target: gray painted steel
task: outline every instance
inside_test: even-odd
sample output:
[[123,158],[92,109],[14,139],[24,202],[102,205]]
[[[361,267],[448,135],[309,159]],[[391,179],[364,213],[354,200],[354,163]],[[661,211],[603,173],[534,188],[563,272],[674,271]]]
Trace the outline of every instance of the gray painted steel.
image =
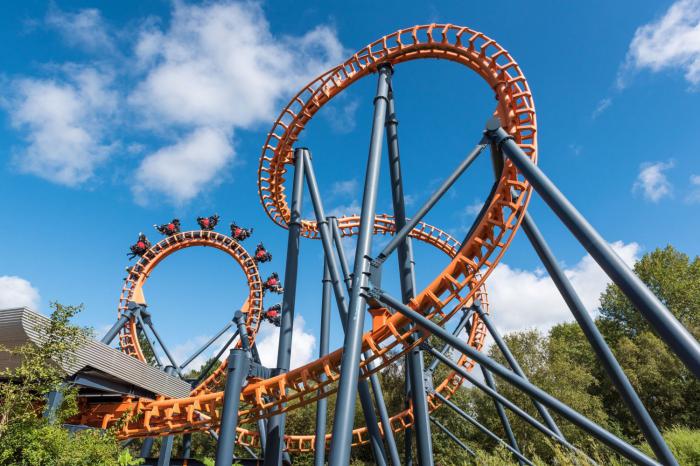
[[532,218],[526,213],[522,222],[523,229],[560,293],[564,299],[600,361],[634,418],[657,457],[662,463],[674,466],[678,464],[651,417],[638,396],[612,352],[568,279],[559,265],[554,255]]
[[385,121],[387,99],[391,73],[390,65],[378,67],[379,75],[376,96],[374,102],[375,106],[363,195],[360,223],[353,272],[353,285],[348,310],[348,327],[344,342],[341,364],[342,368],[336,400],[331,447],[330,466],[344,466],[349,463],[354,413],[354,405],[358,380],[366,302],[361,292],[367,285],[370,266],[369,256],[371,249],[377,194],[377,185],[379,176],[383,135],[382,127]]
[[[279,340],[277,359],[277,368],[282,372],[288,371],[290,364],[296,293],[298,266],[299,244],[302,218],[301,214],[303,194],[304,172],[304,149],[297,148],[294,152],[294,162],[295,166],[293,182],[290,218],[288,226],[288,237],[284,281],[284,288],[282,304]],[[274,416],[267,421],[267,443],[264,457],[266,466],[277,466],[281,464],[284,441],[284,434],[286,414],[282,413]]]
[[[521,453],[520,449],[517,442],[504,409],[500,402],[495,397],[493,401],[503,428],[509,443],[513,449]],[[482,366],[480,366],[483,375],[486,383],[494,392],[496,389],[495,381],[489,371]],[[523,464],[522,460],[518,459],[519,463]]]
[[441,430],[452,440],[463,449],[475,457],[475,452],[472,450],[443,425],[436,419],[432,416],[430,416],[430,421],[432,422]]
[[[327,260],[324,260],[324,265],[322,283],[321,322],[320,329],[319,358],[326,356],[329,351],[330,318],[331,298],[331,279]],[[325,442],[327,414],[327,398],[324,397],[318,400],[316,407],[316,418],[314,464],[316,466],[323,466],[325,462]],[[326,377],[324,373],[321,380],[325,381]]]
[[[331,279],[331,285],[334,293],[343,331],[347,331],[348,313],[344,294],[341,286],[336,263],[332,248],[332,237],[336,235],[331,232],[328,219],[325,215],[323,204],[321,200],[310,153],[305,150],[305,174],[322,242],[325,259]],[[370,439],[370,445],[377,464],[383,466],[387,464],[387,458],[382,441],[382,436],[377,424],[377,419],[367,381],[359,379],[357,388]],[[344,271],[348,270],[348,266],[341,243],[337,250],[339,261]],[[386,432],[392,431],[388,416],[381,416],[382,424]],[[379,390],[379,397],[383,399],[380,385],[371,379],[377,379],[377,374],[373,374],[369,377],[375,389]],[[393,436],[386,436],[387,443],[394,441]],[[348,275],[345,273],[345,284],[349,283]],[[347,288],[349,293],[351,288]]]
[[413,229],[442,197],[479,155],[487,145],[484,143],[480,143],[471,151],[447,179],[443,183],[407,222],[405,226],[398,231],[384,248],[377,256],[376,261],[383,262],[399,245],[408,235]]
[[[433,466],[433,455],[428,408],[423,377],[424,369],[423,355],[420,348],[416,346],[410,350],[406,358],[407,364],[405,374],[410,380],[410,394],[413,406],[414,424],[418,462],[419,466]],[[394,214],[395,230],[399,231],[406,226],[406,215],[398,138],[398,121],[396,117],[393,92],[390,88],[387,107],[386,131],[388,150],[392,200]],[[412,245],[411,238],[407,236],[398,245],[398,264],[401,290],[404,303],[408,303],[415,295],[415,278]],[[415,336],[411,334],[410,341],[415,341]]]
[[488,368],[491,372],[506,380],[517,388],[556,411],[564,417],[634,462],[646,465],[658,465],[659,463],[649,457],[628,443],[611,433],[549,394],[472,347],[465,342],[454,336],[441,327],[402,303],[402,302],[378,289],[373,289],[369,297],[376,299],[406,316],[415,322],[421,327],[449,344],[453,347],[472,359]]
[[522,455],[519,451],[515,449],[494,433],[480,423],[474,418],[465,412],[450,400],[445,397],[437,391],[435,394],[443,403],[449,407],[464,419],[472,424],[488,436],[502,445],[510,451],[518,460],[530,465],[534,466],[532,462]]
[[224,399],[221,417],[219,435],[217,440],[216,457],[216,466],[230,466],[233,461],[233,457],[235,441],[241,390],[249,372],[250,358],[248,352],[242,349],[234,349],[230,351],[228,361],[226,383],[224,393]]
[[[500,334],[498,330],[492,323],[489,316],[485,313],[481,307],[480,303],[475,302],[475,307],[481,319],[486,326],[490,334],[509,365],[515,373],[527,381],[527,377]],[[556,432],[558,436],[563,437],[563,435],[555,422],[545,407],[533,398],[533,403],[545,422],[552,431]]]
[[520,417],[542,433],[552,438],[563,445],[572,450],[577,450],[574,446],[536,419],[499,393],[477,379],[463,368],[437,350],[432,348],[428,351],[438,360],[446,365],[466,379],[473,385],[481,390],[495,400],[497,400],[504,406]]
[[[95,340],[88,340],[75,350],[74,357],[68,359],[61,367],[68,379],[83,370],[97,370],[127,384],[136,386],[154,394],[160,394],[170,397],[187,397],[191,389],[190,384],[177,377],[165,374],[162,370],[144,363],[120,351]],[[0,343],[10,347],[18,346],[27,343],[41,344],[45,339],[42,330],[50,322],[47,317],[25,308],[0,310]],[[13,369],[19,365],[19,360],[4,352],[0,352],[0,367]]]
[[700,344],[614,251],[611,247],[559,190],[554,184],[527,156],[504,129],[500,127],[500,122],[495,118],[488,121],[485,133],[498,145],[503,152],[516,166],[555,213],[612,280],[630,300],[671,349],[675,352],[696,377],[700,378]]

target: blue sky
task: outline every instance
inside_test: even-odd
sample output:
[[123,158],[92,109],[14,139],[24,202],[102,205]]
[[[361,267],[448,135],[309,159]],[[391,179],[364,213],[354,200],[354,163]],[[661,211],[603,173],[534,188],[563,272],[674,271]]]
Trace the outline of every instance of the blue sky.
[[[697,255],[700,202],[700,114],[700,1],[502,3],[498,9],[483,2],[358,2],[350,8],[346,2],[203,2],[4,2],[0,8],[0,41],[4,66],[0,70],[0,182],[2,234],[0,245],[0,308],[28,304],[46,313],[50,300],[87,305],[78,322],[102,330],[114,319],[128,248],[140,230],[157,240],[152,224],[178,217],[190,228],[196,216],[219,212],[225,228],[230,220],[256,227],[248,248],[263,240],[276,258],[262,272],[283,271],[286,233],[268,220],[257,199],[256,174],[260,148],[278,112],[304,83],[378,37],[415,24],[442,22],[468,26],[494,38],[516,58],[529,81],[537,108],[541,167],[629,263],[651,249],[671,243],[688,254]],[[399,65],[393,78],[410,213],[476,142],[494,104],[488,88],[470,71],[446,62],[422,61]],[[180,355],[221,327],[245,297],[241,272],[222,254],[209,250],[189,250],[168,259],[153,275],[145,291],[156,322]],[[339,213],[356,213],[367,148],[375,83],[373,76],[356,84],[312,120],[301,141],[311,149],[327,209]],[[536,326],[543,329],[570,316],[520,234],[488,284],[496,322],[506,331]],[[531,211],[591,311],[607,280],[537,197]],[[488,159],[479,160],[426,220],[461,238],[491,185]],[[315,353],[320,296],[320,247],[316,242],[303,241],[300,269],[296,362],[308,361]],[[423,286],[445,265],[445,257],[420,245],[416,247],[418,284]],[[378,212],[390,212],[390,196],[385,183],[380,194]],[[275,334],[267,327],[263,334],[269,354]],[[341,343],[340,327],[334,321],[333,344]]]

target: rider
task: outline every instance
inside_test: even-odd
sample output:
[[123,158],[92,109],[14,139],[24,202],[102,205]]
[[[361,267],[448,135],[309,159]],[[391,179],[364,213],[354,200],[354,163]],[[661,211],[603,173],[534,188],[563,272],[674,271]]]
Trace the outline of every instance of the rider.
[[253,228],[248,229],[238,226],[235,221],[230,224],[231,236],[237,241],[242,241],[250,237],[253,232]]
[[180,223],[179,219],[175,218],[170,223],[161,225],[154,225],[154,229],[155,228],[162,234],[167,236],[171,236],[180,233]]
[[217,213],[209,217],[197,217],[197,222],[202,230],[211,231],[215,228],[218,223],[219,217]]
[[264,318],[269,322],[278,327],[280,327],[281,321],[281,304],[275,304],[266,310],[264,314]]
[[263,290],[268,291],[268,290],[275,293],[280,294],[284,291],[278,275],[275,271],[263,282]]
[[145,234],[139,233],[138,239],[136,243],[130,246],[131,253],[128,253],[129,259],[130,260],[137,256],[143,256],[148,249],[150,249],[151,245],[150,241],[147,238]]
[[254,260],[259,263],[264,263],[272,260],[272,254],[266,250],[262,242],[257,245],[254,255]]

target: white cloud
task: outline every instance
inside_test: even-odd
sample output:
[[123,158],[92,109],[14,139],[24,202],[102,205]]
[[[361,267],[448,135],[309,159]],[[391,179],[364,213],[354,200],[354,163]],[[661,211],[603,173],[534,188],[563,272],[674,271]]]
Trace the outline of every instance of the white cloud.
[[668,180],[664,172],[674,166],[674,161],[667,162],[645,163],[640,166],[640,171],[633,186],[633,192],[641,191],[646,199],[656,203],[664,197],[670,197],[672,194],[672,185]]
[[[536,327],[544,331],[559,323],[573,320],[571,313],[548,274],[541,269],[535,271],[515,269],[502,262],[489,277],[487,284],[494,322],[503,333]],[[588,311],[593,314],[599,305],[599,296],[605,289],[610,280],[590,256],[586,255],[571,268],[565,268],[565,272]],[[632,266],[638,258],[641,246],[634,242],[626,244],[619,241],[610,245],[628,266]]]
[[357,193],[358,187],[358,183],[357,179],[353,178],[354,179],[345,180],[334,182],[331,188],[331,196],[336,197],[344,197],[353,196]]
[[356,126],[356,114],[360,103],[356,100],[345,101],[348,99],[342,99],[342,95],[333,101],[325,107],[321,114],[328,122],[332,131],[339,134],[344,134],[352,132]]
[[686,202],[691,203],[700,203],[700,175],[691,175],[689,179],[691,187],[690,191],[686,197]]
[[104,133],[103,117],[112,113],[116,107],[116,95],[110,88],[110,77],[96,69],[68,66],[64,69],[67,75],[66,80],[21,78],[13,83],[16,91],[7,105],[13,127],[22,132],[26,141],[26,148],[14,154],[13,161],[20,171],[32,174],[56,183],[68,186],[81,185],[92,177],[97,166],[104,161],[113,150],[113,146],[102,141]]
[[[291,362],[290,369],[301,366],[315,359],[317,354],[316,339],[314,335],[306,331],[305,326],[305,319],[301,316],[296,316],[294,320],[294,327],[292,337]],[[277,354],[279,339],[279,328],[263,323],[256,339],[256,343],[262,364],[267,367],[276,367],[277,361]]]
[[356,199],[353,199],[351,203],[347,204],[337,205],[333,207],[326,212],[326,216],[334,216],[339,217],[353,215],[359,215],[361,211],[361,207]]
[[114,45],[107,31],[107,27],[102,18],[100,11],[92,8],[79,10],[75,13],[64,12],[54,6],[50,6],[45,19],[47,25],[60,33],[65,41],[70,45],[79,47],[92,52],[114,52]]
[[176,2],[168,31],[152,30],[143,33],[136,47],[139,62],[152,64],[143,81],[136,88],[130,98],[131,103],[153,119],[154,124],[166,122],[174,124],[248,127],[261,122],[267,122],[276,115],[281,98],[287,98],[310,79],[343,59],[343,49],[333,30],[325,26],[320,26],[299,37],[274,36],[260,4],[250,2],[222,2],[199,6]]
[[39,311],[40,298],[38,290],[32,286],[30,282],[17,276],[6,276],[0,276],[0,309],[4,309],[22,307],[27,307],[33,310]]
[[611,105],[612,103],[612,99],[608,97],[600,100],[596,106],[596,107],[592,114],[592,119],[595,119],[608,109]]
[[136,183],[132,188],[133,194],[140,203],[147,203],[151,194],[162,194],[178,205],[190,200],[208,186],[213,186],[221,182],[221,172],[234,159],[234,151],[229,142],[229,137],[224,131],[214,128],[199,128],[174,145],[162,148],[155,152],[146,156],[142,161],[135,177]]
[[[169,21],[163,26],[158,18],[145,18],[134,41],[116,41],[132,34],[133,26],[117,29],[104,20],[98,9],[84,9],[69,13],[51,6],[43,22],[46,27],[58,31],[69,44],[93,52],[93,59],[106,73],[73,65],[46,65],[50,78],[18,78],[6,106],[14,127],[24,135],[26,142],[14,158],[20,170],[69,186],[77,186],[94,177],[96,166],[105,161],[118,144],[106,142],[106,127],[120,134],[137,135],[145,129],[167,139],[160,148],[144,149],[143,140],[124,140],[125,154],[146,155],[134,176],[149,185],[132,188],[138,202],[143,202],[145,194],[158,194],[177,203],[188,202],[208,186],[218,183],[217,173],[234,157],[230,142],[223,150],[223,134],[230,140],[238,129],[269,123],[277,114],[281,105],[312,78],[342,61],[346,53],[332,27],[320,24],[301,35],[280,35],[272,32],[260,2],[222,0],[197,6],[174,0]],[[196,137],[205,138],[218,150],[213,154],[206,153],[206,146],[196,155],[191,143]],[[118,96],[110,87],[125,89]],[[180,168],[168,164],[183,162]],[[130,50],[118,46],[129,43]]]
[[656,21],[643,25],[636,30],[628,51],[626,60],[618,76],[618,85],[621,89],[626,83],[626,75],[629,70],[642,69],[646,68],[655,72],[671,68],[678,68],[683,70],[685,79],[695,86],[700,82],[700,0],[680,0],[672,4],[662,17]]

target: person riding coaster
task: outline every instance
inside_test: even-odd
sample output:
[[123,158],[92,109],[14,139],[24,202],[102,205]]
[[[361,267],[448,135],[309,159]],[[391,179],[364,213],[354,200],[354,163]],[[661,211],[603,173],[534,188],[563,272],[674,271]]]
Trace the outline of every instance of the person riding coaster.
[[152,226],[162,234],[167,236],[171,236],[180,233],[180,223],[179,219],[175,218],[170,223],[161,225],[160,226],[155,224]]
[[263,263],[268,262],[272,260],[272,254],[266,250],[262,242],[256,246],[256,249],[254,255],[254,260],[259,263]]
[[281,311],[282,307],[281,304],[275,304],[267,309],[263,315],[264,319],[279,328],[281,324]]
[[234,220],[230,225],[231,234],[232,238],[239,242],[244,240],[250,237],[253,232],[253,228],[248,229],[238,226]]
[[126,253],[130,261],[137,256],[141,257],[151,247],[151,244],[144,233],[139,233],[138,239],[136,243],[130,246],[130,253]]
[[263,291],[270,291],[277,294],[282,294],[284,290],[280,281],[277,273],[273,272],[263,283]]
[[206,231],[212,231],[218,223],[219,219],[218,213],[208,217],[197,217],[197,222],[199,225],[201,230]]

